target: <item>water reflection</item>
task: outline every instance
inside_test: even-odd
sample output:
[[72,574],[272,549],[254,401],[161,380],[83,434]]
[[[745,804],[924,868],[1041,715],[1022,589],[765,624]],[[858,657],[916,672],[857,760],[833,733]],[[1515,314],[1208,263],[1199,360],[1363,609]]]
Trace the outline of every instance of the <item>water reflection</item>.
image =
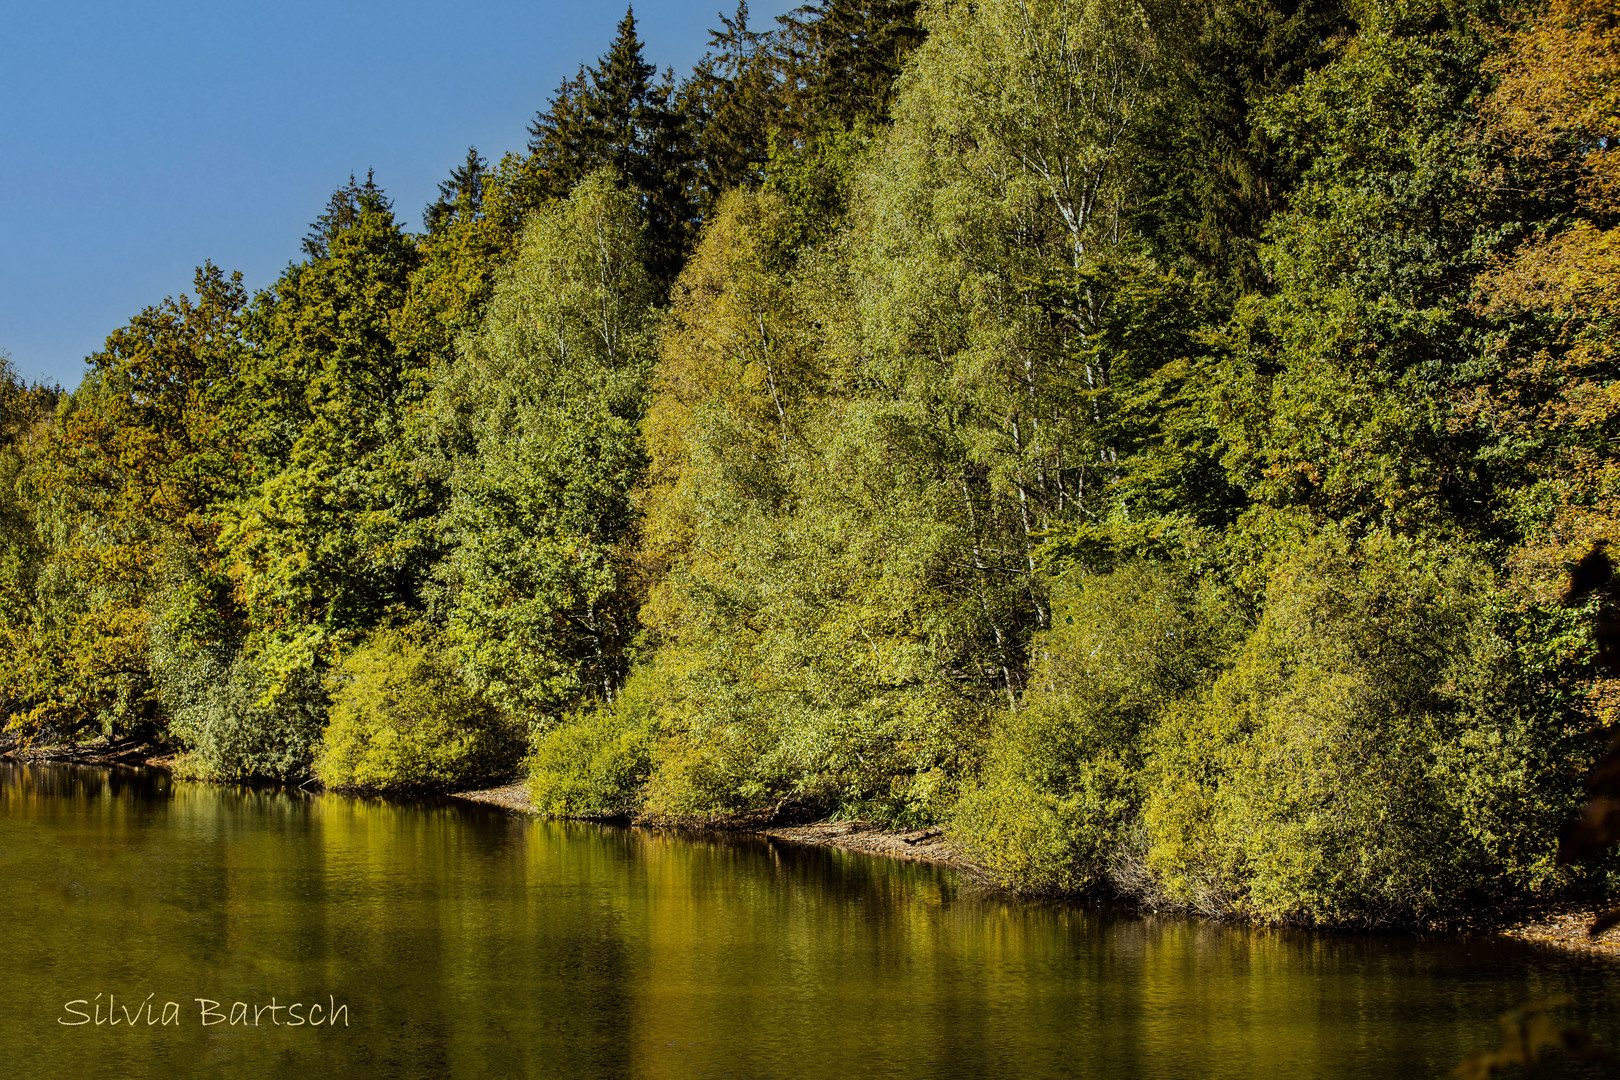
[[[426,1077],[1189,1077],[1404,1077],[1438,1074],[1494,1037],[1494,1014],[1519,1002],[1569,992],[1585,1005],[1585,1020],[1613,1045],[1616,967],[1503,942],[1336,936],[1247,929],[1016,900],[962,886],[949,871],[761,840],[528,821],[497,810],[449,803],[401,804],[267,788],[195,786],[155,772],[0,763],[0,902],[11,923],[0,1017],[15,1075]],[[264,1012],[259,1026],[200,1023],[197,997],[224,1004],[347,1003],[348,1027],[280,1027]],[[66,1001],[140,1003],[180,1002],[180,1023],[61,1026]]]

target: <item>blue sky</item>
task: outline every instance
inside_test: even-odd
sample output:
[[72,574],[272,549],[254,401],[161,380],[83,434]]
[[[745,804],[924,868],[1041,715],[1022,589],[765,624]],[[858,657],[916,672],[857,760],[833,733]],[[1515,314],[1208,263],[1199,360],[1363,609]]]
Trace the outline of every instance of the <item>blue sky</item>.
[[[77,385],[85,357],[140,308],[189,289],[194,267],[208,258],[227,270],[240,269],[251,289],[265,287],[298,252],[301,239],[335,187],[371,168],[409,227],[420,228],[420,210],[471,143],[492,160],[526,143],[526,125],[563,78],[606,51],[624,7],[489,1],[461,9],[444,3],[280,0],[274,3],[177,0],[89,2],[7,4],[0,16],[0,342],[24,377]],[[648,60],[682,74],[701,56],[718,9],[733,12],[736,0],[645,1],[635,9]],[[755,0],[749,21],[760,30],[798,2]]]

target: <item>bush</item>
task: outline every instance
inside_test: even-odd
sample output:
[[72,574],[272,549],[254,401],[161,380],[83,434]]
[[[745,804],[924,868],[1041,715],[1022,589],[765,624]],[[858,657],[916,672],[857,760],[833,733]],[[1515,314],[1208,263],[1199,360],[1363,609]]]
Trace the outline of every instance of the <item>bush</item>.
[[526,739],[524,728],[471,692],[439,652],[417,634],[394,630],[379,631],[346,658],[327,683],[333,695],[330,724],[321,740],[314,773],[327,787],[376,791],[419,791],[466,787],[511,774],[521,759]]
[[641,805],[657,739],[657,724],[650,704],[634,678],[613,703],[584,709],[538,735],[529,761],[531,802],[535,809],[548,815],[570,817],[633,817]]
[[1031,682],[1021,710],[1004,714],[984,770],[964,794],[954,814],[955,832],[1006,885],[1037,892],[1074,892],[1106,887],[1125,848],[1142,800],[1143,751],[1147,734],[1166,709],[1211,681],[1228,646],[1217,595],[1201,594],[1187,575],[1170,566],[1134,562],[1109,574],[1059,579],[1052,591],[1053,628],[1034,639]]
[[169,730],[186,751],[176,762],[177,773],[209,781],[260,778],[294,781],[310,775],[315,748],[326,720],[328,700],[317,675],[308,669],[293,672],[277,687],[254,659],[238,658],[230,667],[228,677],[197,695],[195,700],[174,712]]
[[[1489,572],[1466,556],[1431,556],[1402,541],[1374,536],[1354,545],[1327,536],[1304,544],[1271,573],[1264,615],[1233,664],[1197,703],[1169,714],[1154,736],[1150,768],[1154,776],[1143,813],[1151,865],[1167,898],[1196,909],[1275,922],[1421,924],[1484,895],[1552,887],[1556,818],[1573,807],[1573,783],[1551,767],[1568,753],[1568,725],[1546,711],[1520,707],[1531,695],[1520,660],[1503,639]],[[1526,806],[1550,810],[1526,818]]]
[[1603,867],[1577,871],[1554,864],[1558,828],[1579,802],[1578,774],[1591,757],[1572,684],[1591,648],[1583,613],[1530,607],[1500,592],[1486,566],[1465,554],[1437,554],[1403,539],[1374,535],[1353,542],[1331,530],[1290,540],[1267,569],[1263,604],[1220,592],[1169,566],[1142,564],[1053,585],[1053,628],[1033,640],[1032,679],[1021,710],[1003,713],[982,773],[967,787],[954,815],[955,832],[1005,883],[1030,892],[1073,892],[1106,889],[1214,915],[1297,923],[1425,924],[1470,906],[1600,882]]
[[669,821],[714,820],[744,813],[786,813],[798,818],[824,816],[870,819],[900,829],[939,821],[955,800],[963,746],[975,746],[983,733],[983,714],[946,689],[925,685],[873,692],[861,682],[871,674],[853,664],[841,671],[833,667],[832,657],[788,650],[771,670],[788,673],[774,687],[761,677],[764,658],[757,652],[740,663],[716,649],[699,653],[702,664],[684,663],[679,648],[667,647],[645,670],[647,695],[660,719],[659,737],[643,809],[652,818]]

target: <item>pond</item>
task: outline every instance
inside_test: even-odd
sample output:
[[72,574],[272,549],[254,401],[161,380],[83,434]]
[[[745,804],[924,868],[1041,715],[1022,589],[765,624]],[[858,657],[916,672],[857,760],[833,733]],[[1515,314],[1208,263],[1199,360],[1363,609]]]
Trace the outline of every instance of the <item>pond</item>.
[[535,821],[477,805],[400,803],[285,790],[188,784],[156,771],[0,763],[0,908],[8,922],[0,1017],[10,1075],[69,1077],[848,1077],[1345,1078],[1443,1076],[1469,1051],[1495,1044],[1497,1014],[1517,1004],[1567,993],[1578,1002],[1570,1015],[1616,1046],[1620,965],[1493,939],[1334,935],[1263,930],[1019,900],[971,886],[946,869],[766,840]]

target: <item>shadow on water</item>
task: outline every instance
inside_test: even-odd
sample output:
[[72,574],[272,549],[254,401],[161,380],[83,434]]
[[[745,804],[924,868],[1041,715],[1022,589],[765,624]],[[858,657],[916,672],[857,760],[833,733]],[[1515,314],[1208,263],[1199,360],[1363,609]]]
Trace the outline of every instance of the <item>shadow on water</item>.
[[[1463,1055],[1494,1040],[1496,1014],[1520,1002],[1570,994],[1593,1032],[1614,1046],[1620,967],[1502,940],[1339,935],[1247,928],[1014,898],[966,884],[948,869],[760,838],[541,821],[462,801],[361,799],[283,787],[194,785],[154,770],[0,763],[0,903],[11,922],[0,1020],[16,1075],[427,1077],[1403,1077],[1444,1075]],[[336,1026],[306,1022],[317,1003],[324,1018],[345,1005]]]

